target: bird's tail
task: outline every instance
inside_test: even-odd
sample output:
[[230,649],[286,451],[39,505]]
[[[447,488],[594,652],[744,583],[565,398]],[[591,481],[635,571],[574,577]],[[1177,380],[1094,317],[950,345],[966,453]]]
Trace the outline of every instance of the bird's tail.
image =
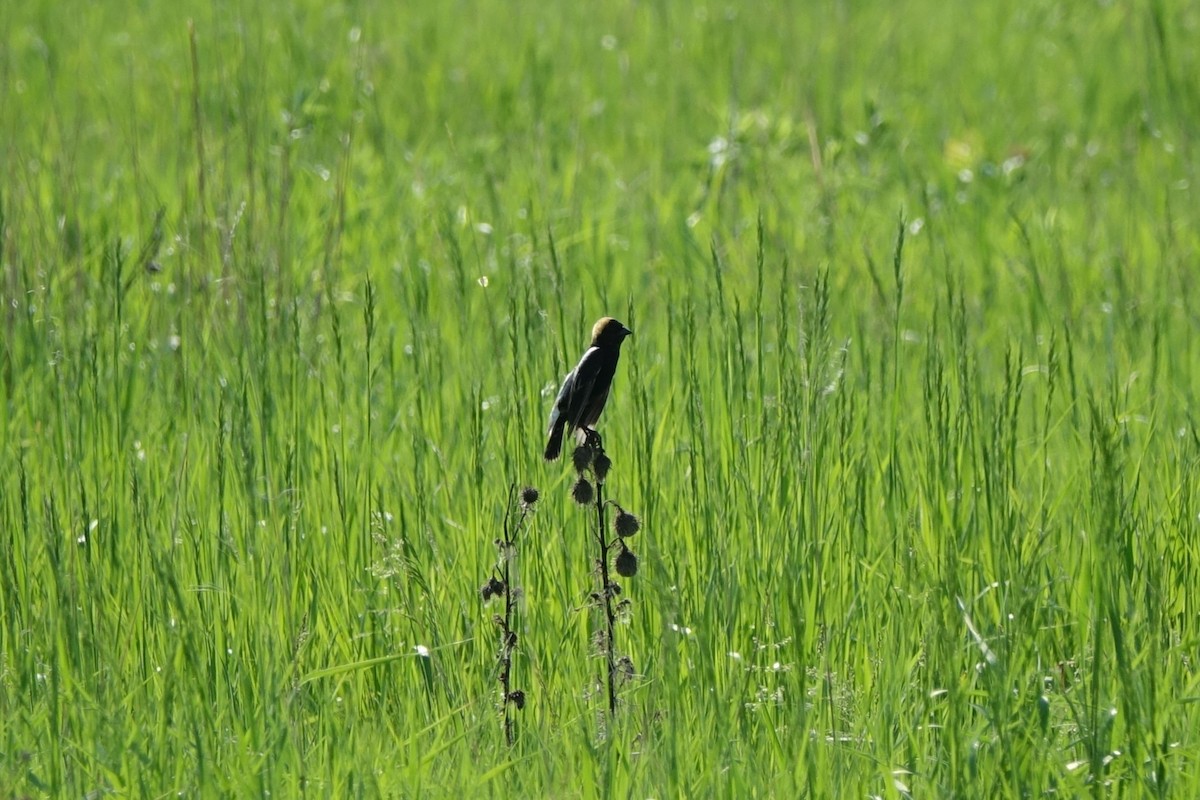
[[562,419],[552,426],[549,432],[549,437],[544,454],[545,461],[555,461],[560,455],[566,419]]

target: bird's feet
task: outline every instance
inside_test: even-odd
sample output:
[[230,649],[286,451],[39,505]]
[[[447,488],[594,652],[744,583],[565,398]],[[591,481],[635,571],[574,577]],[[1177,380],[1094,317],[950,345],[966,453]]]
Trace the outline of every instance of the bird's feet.
[[597,431],[591,428],[583,428],[584,443],[595,452],[603,452],[602,436]]

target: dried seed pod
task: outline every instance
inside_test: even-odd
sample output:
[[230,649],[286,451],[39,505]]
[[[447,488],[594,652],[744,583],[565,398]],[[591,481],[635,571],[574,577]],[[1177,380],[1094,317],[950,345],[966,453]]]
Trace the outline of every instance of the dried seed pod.
[[594,491],[591,483],[585,478],[581,476],[572,486],[572,496],[575,502],[581,505],[588,505],[593,501],[594,495]]
[[638,560],[635,554],[628,549],[623,547],[621,552],[617,556],[615,560],[615,568],[617,573],[623,577],[630,578],[636,575],[638,570]]
[[572,457],[573,466],[578,473],[582,473],[588,469],[592,464],[594,455],[594,450],[586,443],[577,446],[573,452]]
[[640,520],[637,516],[626,511],[618,505],[618,512],[614,519],[613,526],[615,531],[619,537],[625,538],[635,535],[640,529]]
[[612,466],[612,461],[604,452],[600,452],[595,458],[592,465],[597,481],[603,483]]
[[632,620],[632,604],[629,598],[625,598],[617,603],[615,610],[617,621],[627,625]]

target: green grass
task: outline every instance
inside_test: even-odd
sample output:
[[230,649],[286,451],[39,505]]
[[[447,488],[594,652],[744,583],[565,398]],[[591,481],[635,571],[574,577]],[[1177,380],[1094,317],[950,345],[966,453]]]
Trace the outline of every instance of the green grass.
[[[1198,7],[1188,2],[898,4],[539,3],[215,3],[178,14],[167,3],[8,3],[0,27],[0,798],[111,796],[898,797],[1195,797],[1200,795],[1200,286]],[[638,577],[622,582],[634,612],[617,639],[640,673],[605,726],[589,627],[589,515],[569,501],[570,467],[540,460],[552,391],[606,312],[633,327],[601,427],[614,467],[606,492],[641,517]],[[529,696],[510,749],[496,708],[498,632],[481,600],[512,482],[543,492],[520,540],[521,636],[512,678]]]

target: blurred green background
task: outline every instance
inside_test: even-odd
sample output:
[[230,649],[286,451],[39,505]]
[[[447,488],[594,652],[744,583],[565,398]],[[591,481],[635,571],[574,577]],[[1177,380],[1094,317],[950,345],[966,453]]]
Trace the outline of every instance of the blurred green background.
[[[27,2],[0,11],[0,542],[0,797],[51,796],[619,796],[1196,796],[1200,497],[1197,143],[1200,7],[1186,2],[809,3],[241,3]],[[615,464],[607,492],[642,517],[639,576],[623,583],[633,611],[616,642],[637,668],[614,718],[605,719],[586,603],[593,573],[586,514],[569,502],[570,468],[541,462],[543,427],[558,381],[583,351],[593,320],[610,313],[633,328],[600,429]],[[496,608],[481,603],[512,483],[543,492],[518,546],[523,602],[515,678],[530,698],[509,748],[496,711]]]

